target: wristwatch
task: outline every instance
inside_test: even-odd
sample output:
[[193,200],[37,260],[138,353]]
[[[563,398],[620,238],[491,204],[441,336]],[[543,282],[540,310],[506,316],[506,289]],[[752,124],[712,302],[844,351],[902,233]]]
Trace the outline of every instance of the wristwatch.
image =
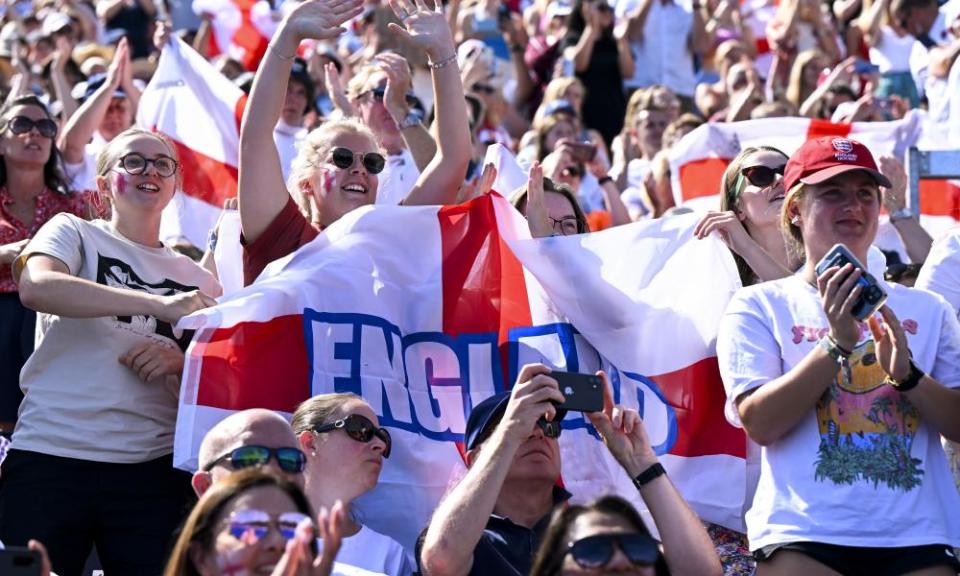
[[909,218],[913,218],[913,213],[908,207],[904,207],[889,215],[889,220],[892,224],[900,220],[904,220]]
[[398,129],[402,130],[413,127],[417,125],[421,124],[420,116],[414,111],[410,111],[405,117],[404,119],[397,123]]
[[634,485],[639,489],[660,476],[667,473],[661,463],[657,462],[650,466],[633,479]]
[[900,392],[906,392],[916,387],[925,374],[925,373],[916,366],[912,359],[910,361],[910,369],[906,378],[900,381],[895,380],[888,375],[885,379],[884,382]]

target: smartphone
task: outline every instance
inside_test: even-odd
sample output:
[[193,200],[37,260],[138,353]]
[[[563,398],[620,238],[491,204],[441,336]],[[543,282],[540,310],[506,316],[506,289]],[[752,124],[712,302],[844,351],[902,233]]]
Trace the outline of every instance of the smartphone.
[[42,572],[42,561],[40,553],[23,547],[10,547],[0,551],[0,574],[7,576],[41,576]]
[[569,372],[553,371],[549,375],[557,381],[561,392],[565,398],[565,402],[557,406],[558,410],[589,412],[595,412],[603,410],[603,380],[597,375]]
[[588,163],[593,161],[597,152],[597,146],[588,142],[572,142],[574,143],[567,143],[571,150],[572,159],[576,162],[581,163]]
[[859,59],[854,63],[854,73],[861,75],[867,75],[877,73],[879,73],[879,66],[875,65],[868,61]]
[[858,285],[862,287],[861,292],[851,312],[859,321],[863,321],[875,313],[886,302],[887,294],[874,278],[844,244],[835,244],[827,253],[816,266],[816,272],[818,276],[831,267],[841,267],[851,262],[854,267],[861,270],[862,274],[858,281]]

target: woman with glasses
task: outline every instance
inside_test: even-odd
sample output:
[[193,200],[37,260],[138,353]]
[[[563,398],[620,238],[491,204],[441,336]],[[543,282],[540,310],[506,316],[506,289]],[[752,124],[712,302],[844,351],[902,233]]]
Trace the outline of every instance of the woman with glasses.
[[[295,52],[302,39],[335,39],[342,31],[340,25],[363,12],[362,0],[308,0],[299,4],[281,23],[258,70],[241,129],[239,203],[244,251],[244,282],[249,285],[269,262],[295,251],[349,211],[375,202],[379,183],[378,176],[385,164],[384,154],[369,127],[354,119],[328,122],[307,136],[292,166],[290,177],[285,186],[275,144],[262,136],[276,125]],[[428,8],[421,2],[402,0],[391,4],[403,25],[391,24],[391,30],[426,52],[433,79],[438,151],[403,202],[408,205],[452,203],[464,178],[471,153],[471,142],[454,42],[441,9]]]
[[698,238],[704,238],[716,231],[733,253],[742,283],[746,286],[787,276],[801,264],[789,256],[780,224],[780,214],[784,199],[783,176],[788,157],[778,149],[766,146],[744,148],[729,164],[722,177],[720,211],[709,211],[694,230]]
[[530,573],[531,576],[550,576],[610,573],[641,576],[652,576],[669,574],[666,563],[660,551],[659,544],[650,534],[639,514],[628,501],[610,494],[586,505],[571,505],[557,510],[549,524]]
[[[760,475],[745,517],[750,546],[758,562],[758,574],[893,574],[954,575],[960,567],[950,547],[960,545],[960,503],[939,438],[960,440],[960,323],[947,303],[936,295],[876,279],[863,270],[879,225],[882,187],[891,187],[864,144],[844,138],[824,137],[806,141],[786,164],[781,224],[791,249],[803,254],[806,264],[792,276],[744,288],[735,294],[722,319],[717,339],[718,364],[727,394],[727,418],[759,445]],[[839,243],[850,256],[838,266],[832,257]]]
[[376,487],[384,461],[390,456],[392,442],[389,433],[378,425],[378,420],[370,406],[360,397],[351,393],[332,393],[318,395],[302,403],[294,413],[291,424],[306,457],[305,478],[305,491],[315,508],[330,507],[336,502],[342,502],[347,512],[342,541],[337,563],[347,575],[358,568],[373,574],[408,575],[413,571],[401,545],[394,540],[361,524],[351,507],[357,498]]
[[63,212],[86,218],[91,213],[86,196],[72,193],[66,186],[60,153],[55,143],[57,124],[43,103],[33,95],[17,97],[0,114],[0,243],[0,434],[9,435],[13,430],[22,396],[19,385],[19,372],[34,349],[35,313],[22,305],[12,274],[12,263],[32,236],[54,215]]
[[527,185],[519,189],[510,196],[510,203],[527,218],[532,237],[563,236],[585,233],[590,231],[585,215],[572,191],[565,184],[556,184],[549,178],[543,177],[543,169],[537,162],[530,169]]
[[[326,576],[332,573],[342,527],[343,509],[339,506],[320,511],[317,525],[313,523],[313,509],[300,488],[287,478],[258,469],[233,473],[210,488],[196,504],[183,526],[163,573],[167,576],[243,576],[254,574],[285,576],[293,574],[300,576]],[[321,533],[327,545],[322,554],[317,555],[315,539]]]
[[172,467],[172,449],[181,371],[190,334],[176,335],[171,327],[183,316],[213,303],[221,288],[207,271],[158,241],[161,214],[177,187],[178,165],[174,146],[157,134],[131,128],[117,136],[102,151],[97,161],[97,187],[113,208],[110,220],[85,221],[66,212],[53,217],[40,229],[13,264],[23,304],[38,312],[37,348],[20,373],[24,399],[0,483],[0,540],[18,546],[35,537],[47,545],[56,571],[66,574],[79,573],[95,543],[105,570],[117,574],[156,574],[162,570],[164,548],[191,495],[189,475]]

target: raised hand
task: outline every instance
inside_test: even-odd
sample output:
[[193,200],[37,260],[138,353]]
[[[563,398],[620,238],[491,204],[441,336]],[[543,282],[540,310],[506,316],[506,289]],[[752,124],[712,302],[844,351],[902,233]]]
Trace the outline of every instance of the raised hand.
[[553,233],[553,228],[549,220],[544,197],[543,176],[543,167],[536,161],[532,164],[528,177],[527,192],[526,215],[531,236],[535,238],[550,237]]
[[705,238],[715,231],[719,233],[720,237],[730,249],[740,254],[742,246],[751,239],[736,213],[732,211],[709,211],[700,221],[695,228],[694,235],[699,239]]
[[890,308],[885,305],[880,308],[882,321],[873,316],[868,319],[868,324],[874,340],[877,358],[880,365],[891,378],[898,381],[903,381],[910,373],[910,353],[907,338],[899,320]]
[[885,155],[879,158],[879,166],[881,173],[889,179],[893,185],[891,188],[882,188],[882,202],[884,207],[890,215],[904,208],[906,203],[907,176],[903,166],[897,159],[892,156]]
[[817,286],[820,294],[822,307],[827,317],[830,328],[830,334],[839,346],[848,350],[853,350],[859,340],[861,332],[860,324],[852,314],[852,309],[863,288],[856,282],[862,275],[862,271],[854,267],[850,262],[841,267],[832,267],[827,269],[817,279]]
[[324,78],[328,93],[336,109],[345,117],[351,117],[357,115],[352,104],[346,96],[338,70],[333,62],[329,62],[324,67]]
[[283,25],[285,31],[293,35],[293,39],[298,42],[307,39],[327,40],[336,38],[346,31],[341,25],[362,13],[363,7],[363,0],[307,0],[297,5],[287,16]]
[[119,42],[113,58],[108,68],[105,84],[114,89],[120,86],[126,77],[126,70],[131,67],[128,42],[125,36]]
[[599,434],[606,447],[631,477],[635,477],[658,461],[650,443],[642,420],[637,411],[621,407],[614,404],[611,384],[603,370],[596,373],[604,382],[604,407],[602,411],[585,413]]
[[441,2],[436,1],[433,8],[429,7],[425,0],[388,0],[391,8],[403,26],[393,23],[389,24],[389,28],[402,36],[415,45],[425,50],[432,61],[437,62],[454,55],[456,51],[450,29],[443,11]]
[[556,380],[549,376],[551,370],[543,364],[527,364],[521,369],[514,386],[503,417],[499,426],[504,430],[504,437],[518,445],[528,438],[537,422],[542,417],[551,422],[556,415],[555,404],[564,402],[564,398],[560,391]]
[[[346,520],[343,504],[338,500],[329,512],[323,507],[318,514],[317,527],[308,519],[304,519],[297,527],[293,538],[287,542],[286,549],[270,576],[327,576],[331,574],[335,558],[341,546]],[[320,556],[315,559],[312,550],[312,545],[317,535],[323,540],[323,549]]]
[[384,97],[384,104],[391,116],[398,122],[404,119],[409,109],[406,100],[406,96],[412,85],[409,66],[406,59],[398,54],[386,52],[377,55],[374,60],[387,76],[387,80]]

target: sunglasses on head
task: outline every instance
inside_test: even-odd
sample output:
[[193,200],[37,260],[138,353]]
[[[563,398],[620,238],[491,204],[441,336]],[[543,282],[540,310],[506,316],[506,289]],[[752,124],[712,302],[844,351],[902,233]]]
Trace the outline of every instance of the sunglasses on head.
[[259,467],[267,465],[271,458],[275,458],[281,470],[288,473],[303,473],[306,461],[306,457],[302,451],[292,447],[272,448],[255,445],[250,445],[237,448],[228,453],[221,456],[212,461],[203,468],[208,472],[217,465],[225,461],[229,462],[230,467],[236,470],[253,467]]
[[[370,90],[361,95],[361,97],[369,93],[377,102],[384,102],[386,87],[378,87]],[[418,103],[416,97],[411,94],[404,94],[405,101],[408,106],[414,106]]]
[[604,534],[587,537],[569,544],[567,551],[578,565],[586,569],[600,568],[606,566],[614,556],[615,546],[620,548],[633,565],[651,565],[655,563],[659,555],[659,550],[656,543],[648,536],[641,534],[618,534]]
[[314,432],[321,433],[325,433],[338,429],[342,429],[352,439],[362,443],[368,443],[375,437],[384,442],[385,446],[383,453],[383,458],[389,458],[391,452],[392,442],[391,436],[386,429],[377,427],[367,418],[361,415],[353,414],[329,424],[324,424],[313,428]]
[[374,152],[370,152],[362,155],[344,147],[338,147],[333,149],[331,155],[333,164],[338,168],[345,170],[352,168],[357,156],[361,156],[363,165],[366,171],[371,174],[378,174],[383,171],[385,164],[385,159],[383,155]]
[[777,174],[784,176],[785,164],[774,168],[761,165],[742,169],[741,173],[752,185],[763,188],[773,184]]
[[165,155],[160,155],[153,159],[149,159],[142,155],[134,152],[123,156],[119,159],[120,165],[129,175],[142,175],[152,163],[156,171],[157,175],[163,178],[167,178],[171,176],[176,172],[178,165],[177,161],[170,157]]
[[27,133],[36,128],[40,135],[46,138],[53,138],[56,136],[58,129],[57,125],[53,120],[46,118],[35,120],[25,116],[15,116],[9,120],[8,126],[13,134],[18,135]]
[[265,511],[253,509],[235,511],[229,518],[229,533],[235,538],[247,544],[255,544],[267,536],[271,528],[276,528],[284,540],[290,540],[295,537],[297,527],[301,522],[310,517],[298,512],[289,512],[280,514],[275,519]]

